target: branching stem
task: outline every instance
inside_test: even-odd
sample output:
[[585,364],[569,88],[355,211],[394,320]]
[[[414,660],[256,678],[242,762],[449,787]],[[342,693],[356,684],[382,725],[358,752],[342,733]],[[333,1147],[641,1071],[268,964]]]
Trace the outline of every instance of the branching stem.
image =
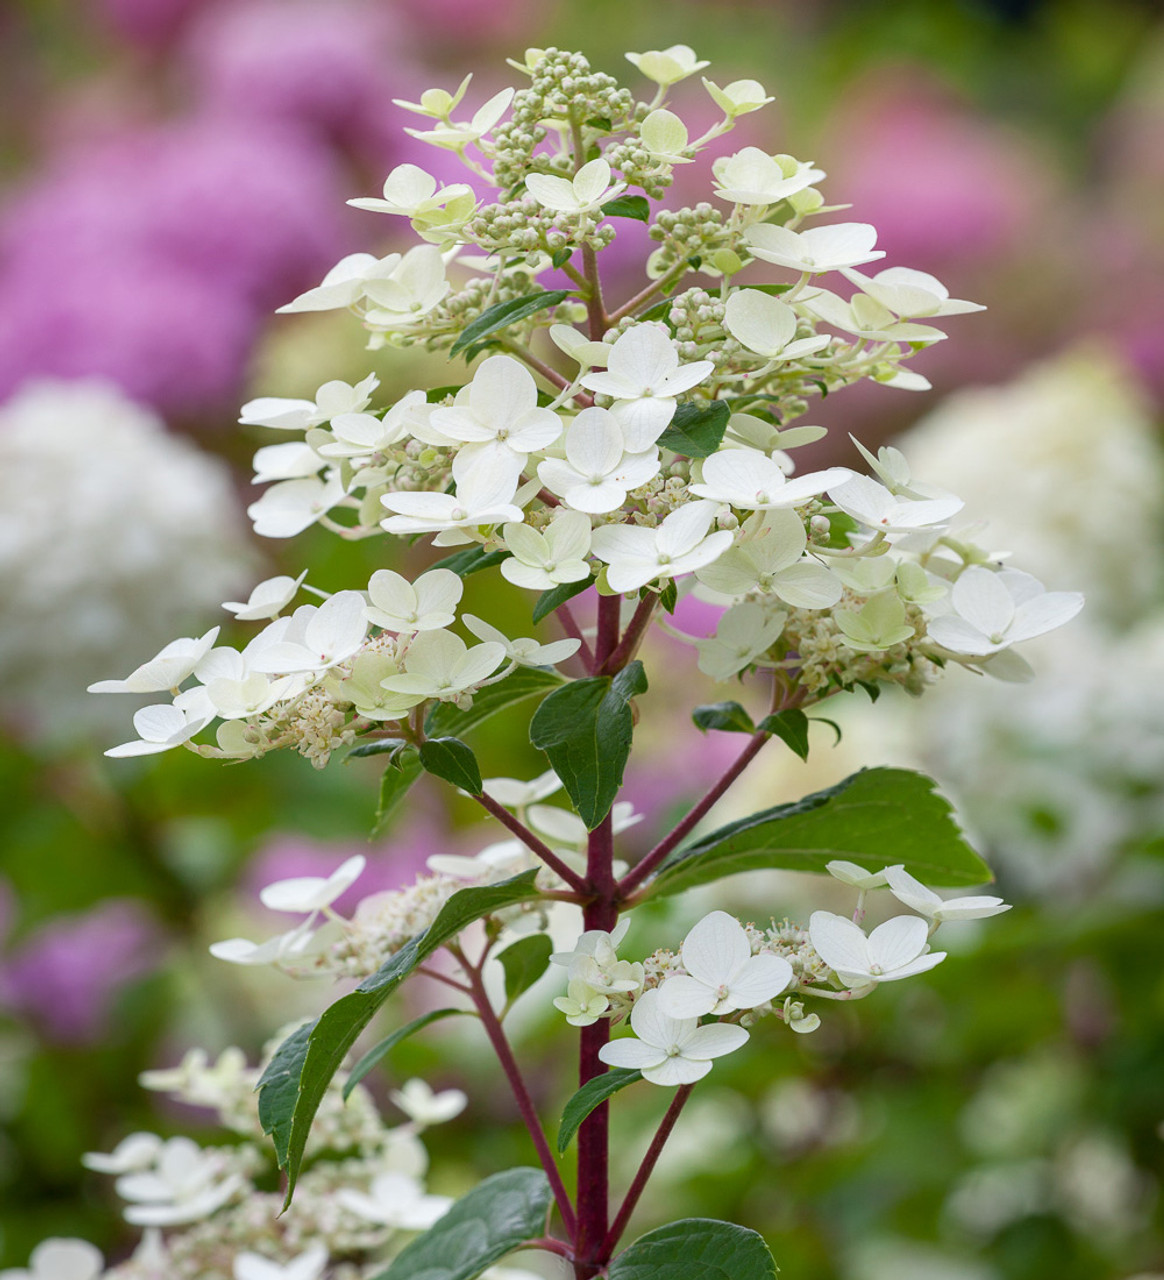
[[587,889],[586,882],[551,850],[548,846],[517,818],[491,797],[484,793],[473,797],[480,805],[505,826],[551,869],[576,891],[583,892]]

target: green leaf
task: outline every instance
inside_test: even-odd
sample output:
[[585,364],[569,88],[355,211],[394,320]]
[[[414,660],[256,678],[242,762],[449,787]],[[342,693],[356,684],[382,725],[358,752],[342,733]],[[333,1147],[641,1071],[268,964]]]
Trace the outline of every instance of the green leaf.
[[473,729],[507,707],[531,697],[543,695],[551,690],[563,687],[563,679],[553,672],[539,668],[519,668],[503,680],[483,688],[473,695],[473,705],[467,710],[461,710],[452,702],[442,702],[433,707],[425,720],[425,733],[432,736],[459,736]]
[[432,1011],[417,1018],[387,1036],[366,1052],[354,1066],[343,1087],[342,1093],[345,1102],[356,1086],[366,1077],[368,1073],[386,1057],[396,1045],[431,1023],[452,1016],[469,1014],[471,1010],[448,1008]]
[[765,1242],[758,1233],[740,1226],[710,1219],[684,1219],[654,1230],[641,1237],[613,1260],[607,1273],[610,1280],[716,1280],[777,1280],[777,1267]]
[[345,759],[370,757],[381,754],[395,754],[402,746],[407,745],[406,740],[397,738],[387,738],[361,744],[351,749]]
[[510,1004],[542,977],[548,967],[553,945],[548,935],[539,933],[521,938],[496,955],[504,970],[506,1000]]
[[614,128],[610,118],[597,116],[589,118],[584,122],[587,126],[609,132]]
[[706,704],[696,707],[692,713],[693,722],[701,731],[714,730],[733,732],[754,733],[756,728],[749,713],[736,701],[723,701],[712,704]]
[[646,691],[647,682],[641,661],[634,661],[615,676],[574,680],[548,696],[536,711],[530,725],[530,743],[545,752],[589,830],[594,830],[608,813],[619,790],[631,745],[634,721],[629,699]]
[[622,217],[647,222],[650,216],[650,206],[648,201],[644,196],[632,195],[617,198],[608,202],[601,206],[601,212],[608,217]]
[[590,1113],[621,1089],[641,1079],[643,1074],[639,1070],[616,1068],[594,1077],[579,1089],[566,1104],[560,1121],[557,1142],[559,1155],[565,1153],[582,1123]]
[[455,396],[462,388],[463,384],[452,384],[430,389],[426,393],[426,402],[430,404],[438,403],[450,395]]
[[809,718],[799,709],[788,709],[767,715],[759,724],[759,730],[780,738],[791,750],[803,760],[807,760],[809,752]]
[[669,614],[673,615],[678,603],[678,592],[677,581],[670,577],[659,592],[659,602],[662,608]]
[[666,321],[674,302],[673,298],[667,297],[653,305],[636,318],[640,321]]
[[349,994],[332,1004],[313,1025],[299,1029],[281,1046],[258,1084],[260,1117],[265,1131],[273,1137],[280,1167],[287,1170],[286,1208],[291,1202],[312,1120],[331,1080],[363,1030],[393,992],[417,966],[471,922],[537,895],[535,868],[497,884],[458,890],[448,899],[428,929],[415,937]]
[[794,287],[792,284],[758,284],[750,283],[743,287],[750,290],[763,293],[772,296],[779,296],[787,292]]
[[480,769],[473,750],[458,738],[449,736],[430,738],[423,742],[419,749],[420,762],[426,771],[475,796],[481,795],[483,789]]
[[450,355],[455,355],[499,330],[516,323],[538,312],[558,305],[571,295],[569,290],[542,291],[501,302],[489,307],[467,326],[450,349]]
[[533,623],[538,623],[561,605],[593,585],[593,578],[588,577],[579,581],[560,584],[541,593],[534,607],[532,618]]
[[429,569],[441,568],[450,570],[462,578],[485,569],[493,567],[509,557],[509,552],[500,550],[489,552],[478,545],[454,553],[429,566]]
[[571,247],[566,246],[556,251],[551,258],[551,264],[555,269],[559,269],[565,265],[571,259],[573,251]]
[[830,788],[724,826],[670,856],[648,888],[654,894],[667,896],[738,873],[771,868],[824,872],[828,860],[845,859],[874,870],[899,862],[925,884],[950,887],[982,884],[993,878],[987,865],[964,840],[948,802],[934,791],[935,781],[914,771],[892,768],[864,769]]
[[540,1169],[518,1168],[492,1175],[455,1203],[437,1223],[407,1246],[375,1280],[470,1280],[525,1242],[542,1236],[553,1196],[547,1178]]
[[390,757],[390,762],[381,779],[379,799],[372,835],[379,834],[423,771],[423,767],[415,747],[407,743],[400,743]]
[[707,405],[683,404],[679,405],[670,424],[656,443],[674,452],[692,458],[709,457],[717,451],[723,439],[731,414],[730,408],[724,401],[714,401]]

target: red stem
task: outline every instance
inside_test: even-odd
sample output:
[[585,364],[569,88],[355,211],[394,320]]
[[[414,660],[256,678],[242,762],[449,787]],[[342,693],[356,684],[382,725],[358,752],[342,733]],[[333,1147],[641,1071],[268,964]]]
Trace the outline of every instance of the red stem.
[[769,739],[767,733],[756,733],[736,760],[688,813],[684,819],[647,854],[619,883],[619,892],[624,899],[644,881],[680,843],[730,787]]
[[483,793],[473,797],[484,808],[515,835],[551,869],[576,891],[584,891],[587,883],[564,862],[542,841],[519,820],[491,797]]
[[549,1181],[559,1212],[569,1235],[574,1239],[576,1226],[575,1214],[539,1120],[536,1109],[504,1032],[483,985],[480,968],[469,965],[460,957],[471,986],[471,995],[487,1035],[508,1080],[520,1113],[537,1151],[540,1161]]
[[559,623],[568,636],[579,640],[582,643],[578,652],[584,663],[588,674],[593,674],[595,665],[594,655],[582,632],[581,628],[567,602],[561,605],[554,611]]
[[679,1087],[646,1153],[606,1239],[604,1251],[608,1257],[612,1253],[623,1233],[681,1111],[694,1088],[694,1083]]
[[627,665],[634,655],[640,645],[658,601],[658,596],[650,592],[638,605],[625,633],[600,670],[599,674],[615,674]]

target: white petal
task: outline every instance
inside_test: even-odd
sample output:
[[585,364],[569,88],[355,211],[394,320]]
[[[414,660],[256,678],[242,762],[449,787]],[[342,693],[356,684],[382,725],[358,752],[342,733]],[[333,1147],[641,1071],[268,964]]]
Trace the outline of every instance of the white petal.
[[913,961],[925,950],[929,929],[927,922],[919,916],[902,916],[893,917],[874,929],[868,939],[868,955],[871,968],[879,967],[883,973],[888,973]]
[[689,974],[713,989],[728,982],[750,957],[751,951],[745,932],[737,920],[723,911],[716,910],[708,914],[689,931],[681,947],[683,963]]
[[867,947],[867,940],[862,930],[848,918],[823,911],[815,911],[810,918],[809,933],[813,947],[825,962],[837,972],[856,973],[868,973],[870,964]]
[[601,1048],[598,1057],[609,1066],[640,1070],[657,1066],[667,1060],[666,1054],[660,1049],[633,1037],[626,1037],[608,1043]]
[[708,1061],[696,1061],[676,1056],[665,1057],[659,1065],[643,1068],[643,1076],[648,1082],[664,1087],[672,1087],[694,1083],[708,1074],[712,1064]]
[[737,1009],[750,1009],[773,999],[788,987],[794,976],[791,965],[785,958],[767,954],[762,954],[750,957],[731,982],[729,996],[731,1007]]
[[990,570],[977,566],[973,566],[962,572],[951,590],[951,602],[960,616],[988,637],[1005,633],[1014,619],[1014,603],[1003,582]]
[[672,975],[659,985],[659,1007],[666,1016],[675,1019],[692,1019],[710,1013],[717,1001],[713,987],[696,978],[684,975]]
[[735,1024],[714,1023],[700,1026],[682,1042],[682,1054],[684,1058],[702,1060],[716,1058],[738,1050],[748,1041],[749,1033],[743,1028]]

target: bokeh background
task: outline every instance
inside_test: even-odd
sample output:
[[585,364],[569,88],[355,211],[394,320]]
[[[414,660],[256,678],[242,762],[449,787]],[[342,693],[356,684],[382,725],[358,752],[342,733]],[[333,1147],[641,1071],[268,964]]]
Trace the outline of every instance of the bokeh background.
[[[998,686],[960,671],[926,698],[840,706],[844,742],[803,764],[772,758],[721,812],[743,812],[829,784],[863,764],[910,763],[940,778],[1016,909],[951,937],[952,958],[930,976],[831,1014],[813,1037],[768,1036],[698,1091],[640,1215],[643,1225],[691,1213],[737,1219],[764,1230],[785,1276],[833,1280],[1126,1280],[1164,1274],[1164,574],[1164,197],[1164,25],[1156,5],[1125,0],[820,0],[816,3],[564,0],[8,0],[0,9],[0,1266],[20,1264],[45,1234],[86,1235],[113,1256],[130,1245],[105,1186],[77,1163],[136,1127],[206,1135],[203,1118],[140,1091],[138,1072],[175,1062],[189,1046],[258,1048],[281,1025],[334,993],[211,961],[208,940],[267,929],[256,888],[277,877],[329,870],[353,850],[370,855],[364,891],[407,882],[431,852],[472,852],[493,837],[467,808],[419,785],[406,815],[369,844],[377,777],[367,761],[317,774],[296,757],[223,768],[178,752],[137,762],[104,760],[101,749],[129,735],[126,701],[85,696],[89,681],[125,674],[167,640],[226,620],[218,606],[269,573],[310,571],[322,589],[353,585],[396,553],[377,542],[348,546],[323,533],[259,546],[244,515],[257,432],[234,426],[238,404],[252,394],[311,395],[322,380],[378,372],[388,394],[446,381],[439,359],[367,354],[351,317],[271,315],[348,251],[391,248],[383,220],[345,207],[403,160],[441,169],[441,158],[400,133],[410,119],[390,102],[476,71],[473,102],[514,78],[502,61],[532,45],[582,48],[597,67],[633,78],[622,52],[692,44],[718,82],[758,77],[778,99],[731,139],[817,160],[830,174],[825,193],[877,227],[890,264],[920,267],[989,308],[916,362],[935,387],[922,395],[859,387],[819,406],[832,460],[854,462],[845,433],[902,444],[920,476],[951,488],[1049,589],[1084,589],[1090,602],[1079,621],[1030,649],[1040,677],[1031,686]],[[470,1111],[432,1136],[435,1186],[531,1159],[499,1081],[483,1073],[474,1037],[458,1028],[400,1048],[392,1070],[470,1087]],[[658,697],[640,735],[630,794],[649,816],[627,847],[689,802],[728,745],[666,717]],[[558,1017],[532,999],[520,1035],[539,1095],[552,1113],[571,1089]],[[795,917],[821,901],[819,884],[775,876],[726,885],[714,902]],[[480,747],[486,772],[530,776],[542,768],[513,719]],[[625,1104],[623,1172],[632,1168],[663,1098]],[[655,914],[636,928],[644,950],[679,938],[686,919]],[[520,596],[495,594],[487,606],[524,623]],[[695,118],[708,109],[697,82],[675,98]],[[633,288],[636,244],[608,255]]]

